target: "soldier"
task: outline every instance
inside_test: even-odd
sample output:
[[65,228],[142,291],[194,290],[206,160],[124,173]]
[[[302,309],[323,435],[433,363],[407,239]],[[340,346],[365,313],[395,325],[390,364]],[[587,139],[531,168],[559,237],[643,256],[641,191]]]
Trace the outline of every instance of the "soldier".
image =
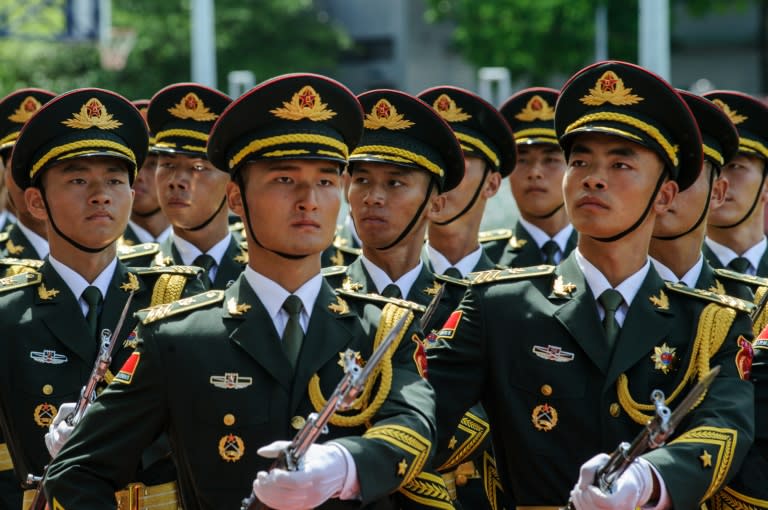
[[535,87],[522,90],[508,99],[500,108],[502,114],[512,128],[517,145],[518,156],[515,169],[509,176],[510,187],[519,211],[519,218],[507,237],[490,243],[484,243],[484,247],[492,260],[505,267],[522,267],[542,264],[556,264],[566,257],[576,246],[576,235],[563,207],[562,182],[566,164],[554,132],[554,109],[559,93],[554,89]]
[[[128,334],[135,323],[129,312],[180,297],[187,286],[192,293],[202,290],[194,268],[164,268],[156,270],[131,271],[116,259],[116,242],[124,230],[131,210],[131,183],[147,152],[147,128],[135,107],[119,95],[100,89],[78,89],[49,101],[22,129],[12,155],[13,180],[23,189],[29,213],[46,222],[51,253],[38,272],[26,272],[0,280],[0,331],[3,367],[0,371],[0,423],[8,443],[19,485],[29,473],[39,475],[50,458],[45,442],[54,453],[65,439],[68,426],[62,418],[68,414],[87,379],[105,337],[111,337],[125,306],[129,306],[124,327],[114,332],[119,339],[112,355],[113,367],[121,367],[136,343]],[[173,467],[165,457],[146,457],[136,480],[163,486],[143,488],[144,494],[169,493],[164,508],[176,508]],[[55,417],[62,427],[51,429],[52,437],[43,439]],[[133,478],[136,463],[128,467]]]
[[[461,304],[440,331],[437,344],[428,350],[430,379],[438,396],[438,461],[446,455],[449,438],[462,411],[480,399],[489,415],[501,481],[513,494],[519,506],[560,507],[571,497],[577,509],[694,508],[737,470],[753,438],[753,397],[751,385],[739,377],[750,347],[740,335],[749,333],[749,303],[677,284],[664,284],[648,261],[648,247],[657,214],[666,209],[678,192],[693,183],[702,167],[701,140],[693,117],[680,96],[664,81],[639,67],[621,62],[599,62],[580,71],[565,84],[556,107],[555,128],[569,164],[563,184],[566,209],[579,235],[578,248],[559,265],[478,273]],[[718,364],[722,370],[705,397],[689,415],[665,447],[645,453],[619,478],[613,494],[604,494],[593,485],[596,469],[605,462],[606,455],[595,455],[635,436],[649,419],[651,389],[662,389],[673,408],[694,382]]]
[[147,117],[150,131],[156,135],[152,149],[158,153],[156,176],[157,191],[161,208],[173,226],[173,234],[161,246],[164,255],[155,261],[161,264],[191,264],[205,268],[204,281],[206,288],[223,289],[241,273],[247,261],[247,253],[229,231],[225,189],[229,179],[227,172],[217,168],[207,159],[206,148],[209,133],[215,121],[231,100],[228,96],[202,85],[191,83],[180,83],[166,87],[155,94],[150,101]]
[[711,265],[716,268],[726,267],[737,272],[764,277],[768,275],[768,242],[763,231],[763,209],[768,199],[768,189],[765,183],[768,170],[768,138],[763,134],[768,120],[768,106],[757,100],[739,92],[723,91],[714,91],[703,95],[720,107],[729,116],[739,133],[739,153],[724,165],[722,175],[729,182],[725,203],[710,214],[704,252]]
[[[170,223],[160,207],[155,180],[158,158],[157,152],[151,149],[155,142],[154,136],[150,133],[149,141],[150,149],[144,162],[138,173],[133,187],[134,191],[134,199],[132,213],[126,231],[121,242],[125,245],[135,245],[141,243],[162,243],[168,238],[172,231]],[[132,101],[145,119],[149,103],[148,99]]]
[[361,317],[351,312],[348,304],[321,278],[320,254],[331,242],[340,203],[340,174],[362,131],[362,111],[353,94],[339,83],[318,75],[298,74],[269,79],[235,101],[221,116],[211,133],[207,151],[212,164],[234,175],[227,192],[229,207],[245,220],[249,255],[248,267],[226,291],[212,290],[193,299],[141,312],[142,323],[137,332],[139,347],[116,381],[98,398],[50,469],[46,491],[52,502],[64,508],[105,508],[112,487],[123,483],[140,447],[159,430],[170,430],[186,510],[235,508],[252,487],[264,505],[277,509],[385,507],[387,495],[412,479],[429,460],[433,428],[433,394],[427,382],[420,377],[413,356],[421,342],[410,339],[415,331],[399,332],[395,353],[386,358],[380,385],[368,380],[371,400],[349,413],[332,418],[327,436],[332,441],[310,446],[300,471],[266,470],[284,442],[303,425],[305,415],[321,406],[342,376],[338,355],[348,347],[368,359],[376,339],[381,340],[406,308],[367,306]]
[[5,173],[5,185],[9,194],[9,200],[14,206],[16,222],[7,232],[4,241],[0,236],[0,245],[5,247],[1,250],[4,256],[9,257],[42,260],[48,253],[49,249],[46,234],[45,222],[32,216],[27,209],[23,196],[23,190],[14,182],[10,167],[10,159],[11,151],[22,127],[46,102],[55,97],[54,93],[42,89],[27,88],[20,89],[0,100],[0,156],[8,169]]
[[388,297],[401,298],[427,306],[441,286],[420,259],[427,223],[435,218],[444,205],[445,199],[441,194],[457,186],[464,174],[464,164],[460,146],[449,125],[433,110],[422,101],[402,92],[382,89],[366,92],[358,97],[366,113],[364,134],[360,146],[351,154],[349,170],[351,180],[348,195],[351,215],[362,244],[362,255],[337,278],[337,287],[361,293],[374,292]]

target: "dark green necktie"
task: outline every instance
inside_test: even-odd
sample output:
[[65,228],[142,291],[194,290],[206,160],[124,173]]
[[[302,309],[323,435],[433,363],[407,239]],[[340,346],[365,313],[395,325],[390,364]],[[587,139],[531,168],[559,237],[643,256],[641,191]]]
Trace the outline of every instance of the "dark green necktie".
[[739,273],[746,274],[750,266],[750,263],[748,259],[744,257],[736,257],[728,264],[728,268],[733,270]]
[[203,268],[205,273],[201,274],[201,279],[206,289],[211,289],[212,283],[210,276],[210,270],[215,264],[215,260],[211,255],[205,254],[201,254],[193,261],[193,265]]
[[393,298],[401,298],[401,292],[398,286],[392,283],[387,285],[383,290],[381,294],[383,296]]
[[443,274],[450,277],[458,279],[462,279],[462,277],[461,273],[457,268],[453,267],[449,267]]
[[548,240],[542,245],[541,250],[544,255],[544,263],[548,265],[556,265],[556,256],[560,249],[557,243],[552,240]]
[[617,291],[613,289],[607,289],[599,296],[598,300],[603,307],[605,312],[603,320],[603,325],[608,343],[611,348],[615,345],[620,329],[616,316],[616,312],[623,301],[622,295]]
[[101,291],[96,286],[89,286],[83,291],[82,296],[83,300],[88,304],[88,310],[86,316],[86,321],[88,325],[91,338],[95,339],[98,328],[98,323],[99,309],[102,299]]
[[288,320],[282,338],[283,349],[292,367],[295,367],[299,356],[304,337],[304,332],[301,326],[300,319],[300,314],[303,306],[300,298],[295,295],[289,295],[283,305],[283,309],[288,313]]

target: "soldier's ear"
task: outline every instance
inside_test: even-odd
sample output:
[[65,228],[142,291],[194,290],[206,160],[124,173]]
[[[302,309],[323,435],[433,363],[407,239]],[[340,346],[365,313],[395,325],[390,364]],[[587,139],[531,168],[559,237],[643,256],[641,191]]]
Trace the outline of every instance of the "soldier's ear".
[[668,208],[673,201],[679,190],[677,182],[667,179],[661,186],[655,200],[654,205],[655,212],[658,214],[663,214]]
[[42,190],[36,187],[31,187],[24,190],[24,197],[27,208],[34,218],[39,220],[46,221],[48,220],[48,213],[42,195]]
[[226,190],[228,206],[231,211],[242,217],[244,213],[242,195],[240,186],[233,181],[227,182]]
[[486,180],[484,184],[483,195],[486,199],[490,198],[496,195],[500,187],[501,183],[501,174],[497,172],[492,171],[486,176]]

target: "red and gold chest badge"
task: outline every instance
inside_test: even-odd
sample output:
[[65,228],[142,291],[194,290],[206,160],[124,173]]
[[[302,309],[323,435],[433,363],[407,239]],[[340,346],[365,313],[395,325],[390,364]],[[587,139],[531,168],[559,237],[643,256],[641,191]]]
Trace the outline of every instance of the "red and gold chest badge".
[[654,352],[651,356],[651,359],[654,363],[654,369],[662,371],[665,375],[673,368],[676,360],[675,348],[668,346],[666,342],[659,346],[654,348]]
[[737,342],[739,346],[739,350],[736,355],[735,362],[741,379],[746,380],[750,379],[753,358],[754,356],[754,349],[752,344],[742,336],[739,336]]
[[42,106],[39,100],[32,96],[24,98],[17,109],[8,118],[10,121],[22,124],[27,122]]
[[211,112],[209,108],[205,106],[203,102],[198,95],[193,92],[189,92],[175,105],[167,110],[174,116],[181,119],[190,119],[203,122],[212,121],[219,116],[215,113]]
[[417,334],[413,334],[412,340],[416,345],[413,355],[413,359],[418,372],[422,378],[427,379],[428,373],[427,357],[424,343]]
[[381,128],[392,130],[399,130],[406,129],[414,125],[414,123],[404,118],[403,114],[398,113],[396,107],[386,99],[380,99],[372,108],[370,113],[366,114],[364,125],[365,129],[377,130]]
[[451,314],[437,334],[438,338],[452,339],[454,336],[458,325],[463,315],[463,311],[459,310],[454,310]]
[[554,119],[554,107],[550,105],[545,99],[538,95],[534,95],[529,100],[526,105],[515,117],[517,119],[524,122],[530,122],[538,120],[547,121]]
[[433,107],[443,119],[449,122],[459,122],[471,119],[471,115],[463,111],[463,109],[457,105],[455,101],[446,94],[442,94],[433,102]]
[[34,408],[33,415],[34,420],[37,425],[43,428],[48,428],[58,411],[55,405],[48,403],[41,403]]
[[555,408],[548,404],[541,404],[534,408],[531,415],[532,423],[537,430],[547,432],[553,429],[558,424],[558,414]]
[[594,87],[589,90],[589,94],[579,98],[581,102],[589,106],[599,106],[607,102],[617,106],[624,106],[637,104],[645,99],[632,93],[632,88],[625,87],[622,79],[613,71],[609,70],[604,73],[596,82]]
[[735,125],[739,124],[744,121],[748,119],[748,117],[744,115],[740,114],[735,110],[730,108],[729,105],[720,99],[713,99],[713,103],[719,107],[730,119],[733,123]]
[[243,439],[234,434],[227,434],[221,438],[218,444],[218,451],[221,458],[227,462],[236,462],[241,459],[245,452],[245,445]]
[[283,102],[283,107],[277,108],[269,111],[275,116],[282,119],[296,121],[304,119],[308,119],[312,121],[325,121],[335,116],[336,112],[330,109],[327,104],[322,102],[321,97],[312,86],[306,85],[293,95],[290,102]]
[[113,115],[108,113],[105,105],[98,98],[91,98],[82,106],[79,112],[73,114],[72,118],[62,121],[62,123],[68,127],[76,129],[88,129],[94,127],[99,129],[108,130],[115,129],[121,126],[121,122],[113,118]]
[[114,381],[125,384],[131,384],[135,372],[140,360],[141,353],[134,351],[126,361],[114,379]]

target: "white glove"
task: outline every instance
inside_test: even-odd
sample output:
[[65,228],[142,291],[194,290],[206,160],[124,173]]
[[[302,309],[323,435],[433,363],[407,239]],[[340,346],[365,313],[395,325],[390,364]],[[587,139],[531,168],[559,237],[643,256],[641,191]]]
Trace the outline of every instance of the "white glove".
[[616,481],[611,494],[605,494],[597,487],[593,485],[596,471],[608,462],[609,456],[603,453],[594,457],[581,466],[579,480],[570,494],[571,500],[577,510],[633,510],[646,504],[652,495],[653,487],[653,476],[650,464],[645,460],[641,458],[636,459]]
[[[332,444],[312,444],[303,458],[298,471],[288,471],[280,469],[274,469],[269,472],[259,471],[253,485],[254,492],[261,502],[276,510],[303,510],[315,508],[327,500],[341,493],[347,474],[347,461],[340,445]],[[260,456],[268,458],[276,458],[281,450],[290,444],[288,441],[276,441],[257,450]]]
[[74,425],[67,424],[65,418],[71,414],[75,409],[76,403],[64,403],[59,408],[58,412],[49,427],[49,432],[45,434],[45,444],[52,459],[56,456],[71,435],[74,429]]

